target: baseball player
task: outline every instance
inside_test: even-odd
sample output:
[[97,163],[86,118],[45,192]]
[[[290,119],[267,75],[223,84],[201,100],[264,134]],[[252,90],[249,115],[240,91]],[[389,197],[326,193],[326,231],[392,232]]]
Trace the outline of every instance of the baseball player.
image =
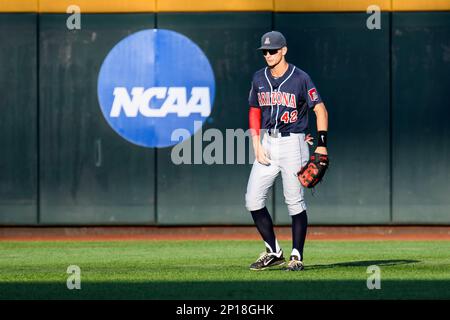
[[[317,89],[308,74],[297,67],[287,62],[285,57],[288,51],[285,37],[280,32],[272,31],[262,35],[260,49],[268,66],[254,73],[249,97],[249,121],[252,134],[252,140],[256,159],[252,167],[245,196],[246,208],[250,211],[256,227],[265,243],[266,251],[250,266],[250,270],[263,270],[271,267],[285,265],[285,259],[274,232],[272,219],[265,205],[268,192],[280,172],[282,177],[283,190],[285,202],[292,220],[292,250],[288,264],[285,270],[292,271],[303,270],[303,251],[307,230],[307,209],[304,198],[304,191],[297,177],[297,172],[309,161],[309,150],[308,143],[312,145],[311,136],[305,136],[308,123],[308,112],[311,108],[316,115],[318,135],[318,142],[315,153],[327,155],[327,142],[328,116],[326,108]],[[259,135],[263,135],[262,142]]]

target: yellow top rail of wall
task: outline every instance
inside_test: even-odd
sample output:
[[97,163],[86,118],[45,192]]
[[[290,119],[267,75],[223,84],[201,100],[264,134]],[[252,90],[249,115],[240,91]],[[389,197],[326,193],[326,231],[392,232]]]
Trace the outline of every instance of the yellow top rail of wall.
[[263,11],[286,12],[365,12],[370,5],[377,5],[383,11],[450,11],[450,0],[205,0],[81,0],[0,0],[0,12],[30,12],[53,13],[65,13],[70,6],[75,5],[79,7],[81,12],[92,13],[147,12],[208,12]]

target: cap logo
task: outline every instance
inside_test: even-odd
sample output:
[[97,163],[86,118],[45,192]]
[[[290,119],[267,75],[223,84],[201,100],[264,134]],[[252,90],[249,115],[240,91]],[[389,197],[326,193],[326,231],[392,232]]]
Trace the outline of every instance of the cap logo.
[[270,38],[268,37],[266,37],[264,44],[266,45],[270,45]]

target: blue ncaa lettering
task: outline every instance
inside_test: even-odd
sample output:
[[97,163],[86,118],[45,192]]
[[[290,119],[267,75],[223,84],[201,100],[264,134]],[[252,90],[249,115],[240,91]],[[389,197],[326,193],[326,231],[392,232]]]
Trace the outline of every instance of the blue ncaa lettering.
[[176,32],[162,29],[152,29],[138,32],[123,39],[109,52],[100,69],[98,80],[98,98],[103,115],[110,126],[121,136],[128,141],[139,146],[163,148],[180,143],[171,139],[172,132],[177,129],[186,129],[192,136],[199,127],[194,127],[194,121],[204,122],[211,113],[215,94],[215,85],[214,74],[208,59],[199,47],[187,37]]

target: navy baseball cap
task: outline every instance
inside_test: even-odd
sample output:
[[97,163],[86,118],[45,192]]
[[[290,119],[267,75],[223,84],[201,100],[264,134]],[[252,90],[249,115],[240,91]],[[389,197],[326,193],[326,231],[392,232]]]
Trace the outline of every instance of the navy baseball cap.
[[261,47],[258,48],[258,50],[271,49],[279,49],[287,45],[285,37],[280,32],[276,31],[272,31],[263,35],[261,39]]

